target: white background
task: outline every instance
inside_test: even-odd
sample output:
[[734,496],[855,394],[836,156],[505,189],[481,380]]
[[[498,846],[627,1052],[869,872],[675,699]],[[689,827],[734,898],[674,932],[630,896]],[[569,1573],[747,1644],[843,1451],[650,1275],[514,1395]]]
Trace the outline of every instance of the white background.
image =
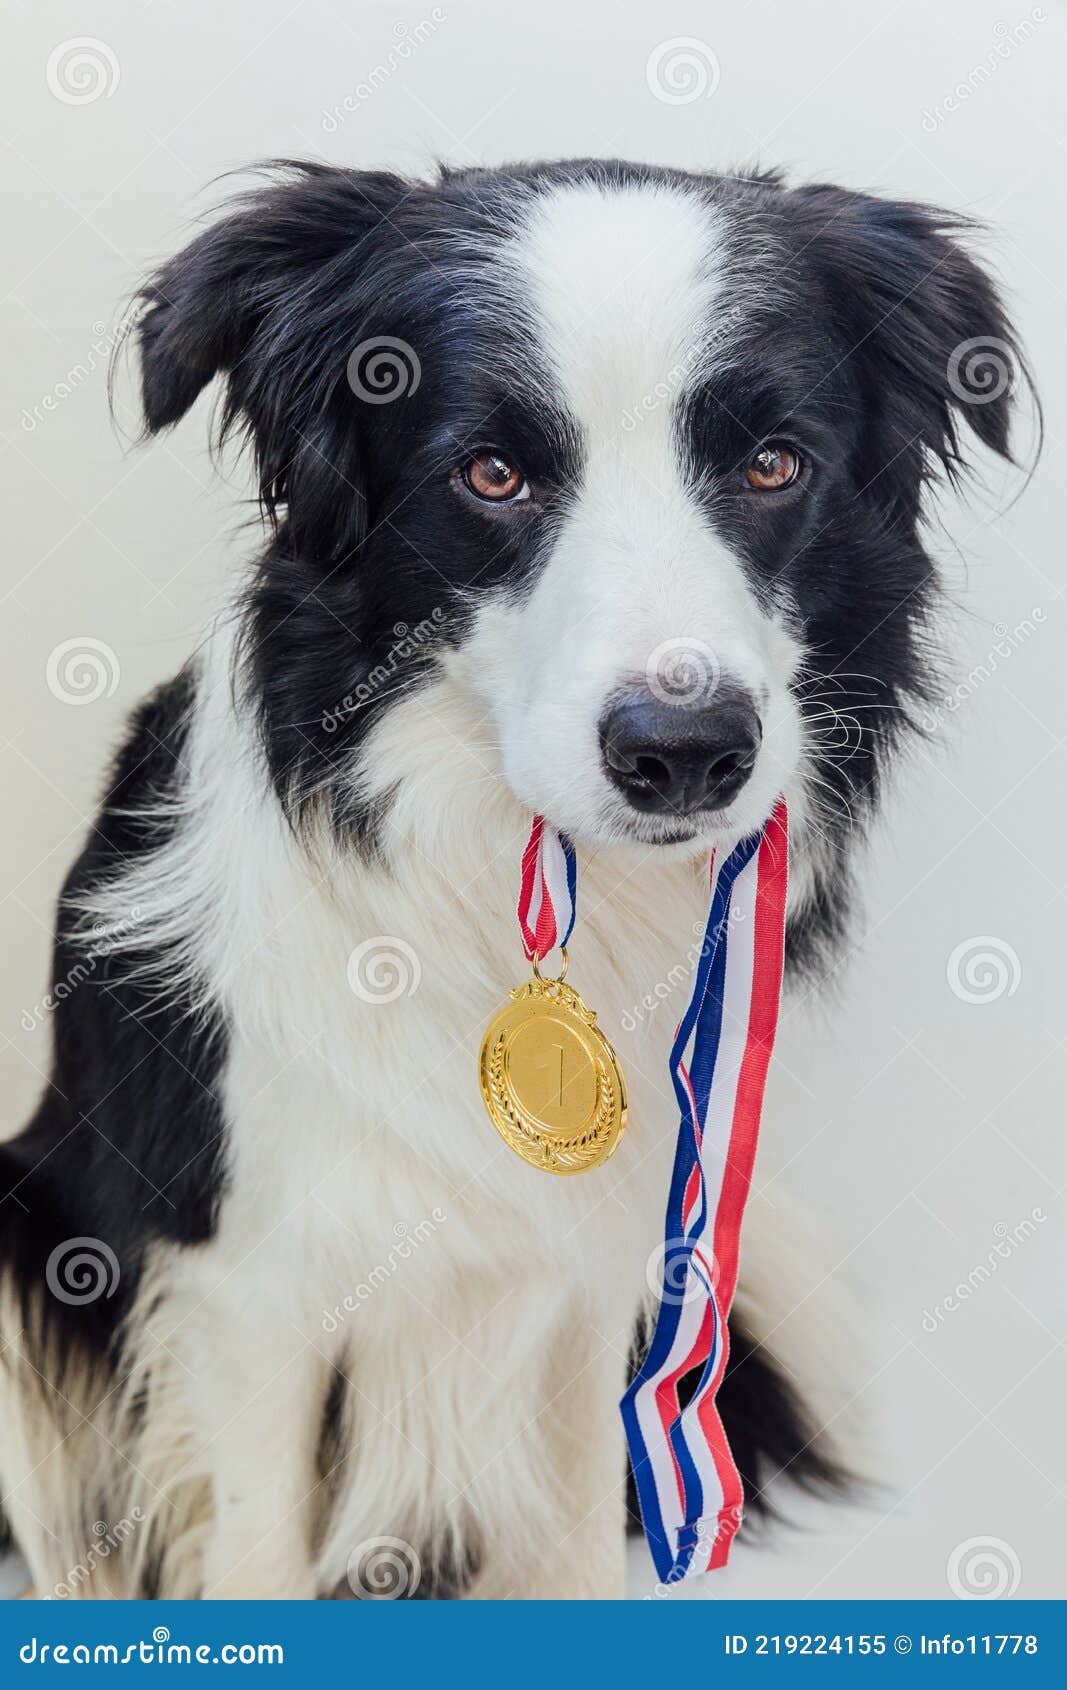
[[[146,265],[173,250],[220,191],[209,180],[257,156],[314,153],[337,163],[425,173],[436,159],[491,162],[541,155],[615,155],[709,169],[781,163],[791,175],[942,203],[991,223],[983,247],[1018,315],[1046,403],[1050,433],[1037,479],[1006,516],[1021,478],[990,464],[968,502],[942,501],[933,543],[957,608],[943,627],[959,706],[942,714],[940,744],[915,753],[870,851],[865,918],[829,996],[790,1009],[773,1078],[758,1182],[769,1198],[805,1210],[838,1291],[852,1292],[865,1342],[843,1341],[838,1363],[870,1435],[880,1492],[864,1508],[792,1508],[805,1528],[744,1548],[703,1595],[948,1596],[947,1562],[966,1540],[995,1538],[993,1586],[1029,1597],[1060,1594],[1067,1498],[1063,1107],[1063,522],[1063,138],[1064,14],[1057,0],[1031,11],[1019,0],[804,5],[744,0],[729,5],[565,3],[521,7],[460,0],[406,6],[263,0],[22,3],[2,65],[5,202],[3,684],[0,763],[7,821],[0,843],[4,965],[0,1011],[5,1132],[26,1118],[46,1068],[49,929],[57,887],[83,836],[122,717],[145,689],[181,664],[249,537],[239,531],[240,471],[219,482],[206,455],[206,403],[169,440],[134,451],[111,430],[106,401],[107,344],[123,300]],[[114,691],[78,708],[54,696],[45,677],[56,646],[86,637],[107,643],[118,665]],[[691,36],[719,84],[686,104],[667,104],[648,89],[645,64],[660,42]],[[104,43],[104,93],[85,103],[58,98],[45,71],[53,48],[86,35]],[[1036,1211],[1043,1217],[964,1303],[924,1330],[923,1318]],[[972,1003],[949,983],[952,953],[984,936],[995,963]],[[395,25],[433,24],[405,57]],[[647,1562],[634,1551],[633,1593],[652,1588]],[[356,108],[331,127],[322,117],[347,98]],[[121,387],[119,415],[132,422],[129,388]]]

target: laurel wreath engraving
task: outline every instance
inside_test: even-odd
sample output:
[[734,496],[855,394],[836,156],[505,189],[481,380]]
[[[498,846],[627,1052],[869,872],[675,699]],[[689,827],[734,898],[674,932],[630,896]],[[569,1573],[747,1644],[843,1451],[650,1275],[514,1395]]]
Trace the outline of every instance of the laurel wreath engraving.
[[[550,1135],[529,1119],[517,1104],[506,1076],[505,1056],[508,1034],[504,1029],[494,1042],[487,1063],[487,1087],[493,1108],[491,1112],[494,1123],[504,1139],[518,1154],[533,1165],[557,1172],[580,1172],[600,1161],[605,1157],[605,1139],[611,1149],[618,1115],[615,1094],[606,1064],[601,1058],[594,1058],[597,1080],[597,1097],[595,1109],[586,1125],[579,1133],[564,1137]],[[585,1019],[592,1023],[593,1013],[585,1010]]]

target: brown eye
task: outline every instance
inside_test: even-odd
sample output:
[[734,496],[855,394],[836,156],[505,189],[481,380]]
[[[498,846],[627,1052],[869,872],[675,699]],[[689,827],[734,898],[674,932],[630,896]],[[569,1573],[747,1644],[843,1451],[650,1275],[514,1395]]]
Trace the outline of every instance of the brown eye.
[[487,451],[478,454],[465,465],[461,473],[465,484],[477,497],[490,502],[507,502],[529,497],[529,489],[523,473],[496,452]]
[[745,477],[749,487],[760,492],[780,490],[795,481],[800,472],[801,462],[799,454],[787,444],[773,442],[761,446],[746,466]]

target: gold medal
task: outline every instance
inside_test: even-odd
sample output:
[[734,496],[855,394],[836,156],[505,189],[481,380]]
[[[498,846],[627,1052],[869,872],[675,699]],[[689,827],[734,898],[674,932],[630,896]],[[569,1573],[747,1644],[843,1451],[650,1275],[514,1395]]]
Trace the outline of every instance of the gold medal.
[[564,983],[567,959],[564,947],[562,972],[555,981],[541,976],[535,959],[533,978],[511,992],[509,1001],[492,1020],[481,1046],[480,1080],[483,1099],[493,1125],[510,1148],[531,1166],[559,1175],[580,1173],[603,1164],[615,1150],[626,1124],[627,1104],[625,1084],[614,1051],[596,1025],[596,1013],[586,1007],[578,993]]

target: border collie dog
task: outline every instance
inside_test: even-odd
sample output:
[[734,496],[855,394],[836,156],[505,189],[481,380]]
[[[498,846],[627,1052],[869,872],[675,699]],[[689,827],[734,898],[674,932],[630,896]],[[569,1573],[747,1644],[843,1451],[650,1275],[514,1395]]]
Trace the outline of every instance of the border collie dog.
[[[961,358],[1019,355],[994,287],[962,247],[956,218],[827,186],[578,161],[444,172],[434,182],[282,161],[144,285],[134,326],[148,432],[173,426],[217,377],[220,433],[248,439],[269,539],[186,668],[139,707],[117,758],[98,819],[60,898],[57,945],[54,1071],[33,1121],[0,1149],[0,1469],[7,1520],[41,1594],[293,1597],[381,1594],[607,1598],[624,1594],[626,1470],[618,1404],[644,1327],[677,1130],[666,1060],[694,934],[704,931],[709,853],[755,831],[784,793],[792,821],[788,978],[824,970],[847,923],[852,845],[932,679],[925,643],[938,585],[921,537],[924,488],[961,470],[961,423],[1007,458],[1011,383],[968,389]],[[611,1162],[578,1180],[541,1177],[496,1138],[480,1101],[476,1055],[486,1023],[524,973],[515,913],[521,853],[535,812],[573,839],[580,869],[574,976],[618,1052],[630,1086],[629,1129]],[[819,1277],[804,1257],[783,1269],[781,1226],[753,1201],[723,1418],[751,1494],[777,1475],[832,1483],[842,1469],[803,1399],[823,1366],[810,1329],[787,1360],[771,1333]]]

